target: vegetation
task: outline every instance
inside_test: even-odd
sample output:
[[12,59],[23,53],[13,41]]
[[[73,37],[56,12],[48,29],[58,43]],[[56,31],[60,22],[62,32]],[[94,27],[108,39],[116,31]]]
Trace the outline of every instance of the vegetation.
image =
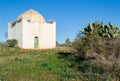
[[119,74],[116,74],[116,77],[113,76],[114,72],[118,72],[120,70],[114,70],[114,68],[119,69],[115,67],[118,65],[114,65],[112,70],[111,71],[112,74],[102,66],[98,64],[98,65],[96,64],[92,65],[90,61],[86,59],[82,56],[79,57],[75,55],[75,50],[71,48],[61,47],[49,50],[23,50],[18,48],[14,48],[3,46],[0,49],[0,80],[3,81],[102,81],[115,81]]
[[69,38],[67,38],[65,42],[65,44],[69,46],[71,42]]
[[7,44],[9,47],[13,47],[17,46],[18,41],[15,39],[10,39],[12,40],[7,40]]
[[65,44],[61,45],[57,42],[56,43],[58,47],[54,49],[46,50],[25,50],[18,48],[15,47],[17,44],[16,40],[8,40],[7,43],[0,43],[0,81],[120,81],[120,50],[119,52],[120,46],[120,37],[119,32],[120,32],[119,28],[109,23],[104,25],[103,24],[103,23],[97,21],[92,23],[88,24],[88,26],[84,28],[84,31],[80,32],[79,32],[77,36],[73,42],[71,42],[69,38],[65,40]]
[[[85,29],[84,27],[84,31],[79,33],[76,38],[74,42],[74,47],[77,51],[77,56],[79,57],[83,57],[83,60],[84,58],[86,68],[84,73],[92,73],[91,75],[95,73],[95,80],[92,79],[91,81],[100,81],[100,79],[99,77],[101,76],[102,81],[114,81],[114,79],[116,79],[120,80],[120,62],[120,50],[119,52],[120,46],[120,37],[119,32],[120,30],[116,27],[110,24],[104,25],[103,24],[98,22],[93,22],[95,23],[90,23]],[[102,73],[104,76],[105,74],[107,78],[102,77]],[[83,67],[84,65],[79,64],[80,67]],[[87,80],[90,80],[91,76],[87,76],[90,78]],[[96,70],[98,71],[93,71]],[[97,76],[96,74],[97,72]],[[80,62],[81,64],[81,61]]]
[[117,38],[118,34],[119,36],[120,30],[118,28],[110,23],[103,25],[103,23],[98,21],[91,23],[85,28],[84,29],[83,33],[87,36],[90,35],[91,36],[95,35],[103,38],[109,38],[110,39]]
[[[106,50],[104,51],[106,51],[108,47],[112,49],[113,45],[114,47],[113,43],[113,41],[115,45],[115,43],[119,43],[114,41],[118,41],[120,36],[120,30],[116,27],[110,24],[110,23],[106,25],[104,25],[101,23],[97,21],[97,22],[92,23],[88,24],[89,25],[85,28],[84,29],[82,32],[79,32],[74,42],[75,49],[76,48],[79,52],[81,54],[98,53],[98,54],[102,53],[103,55],[104,49],[106,46]],[[108,50],[110,50],[109,48]],[[105,47],[102,47],[103,46]]]
[[60,46],[67,47],[71,47],[73,43],[73,41],[72,43],[68,37],[65,41],[65,43],[61,44],[58,45]]
[[55,49],[49,50],[25,50],[17,48],[13,48],[5,46],[1,46],[3,47],[0,47],[0,81],[71,81],[77,79],[79,80],[79,74],[76,69],[72,68],[71,65],[70,57],[65,57],[64,55],[68,54],[68,56],[70,55],[69,50],[71,50],[70,48],[60,47]]
[[60,46],[59,42],[57,40],[56,42],[56,46]]

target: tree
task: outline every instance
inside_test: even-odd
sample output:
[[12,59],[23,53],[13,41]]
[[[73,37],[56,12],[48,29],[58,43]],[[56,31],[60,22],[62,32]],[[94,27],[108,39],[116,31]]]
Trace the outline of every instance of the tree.
[[69,46],[71,43],[70,39],[68,37],[65,42],[65,46]]
[[70,39],[68,37],[65,42],[65,44],[69,44],[70,43]]
[[59,41],[56,41],[56,46],[57,46],[61,45],[57,42]]

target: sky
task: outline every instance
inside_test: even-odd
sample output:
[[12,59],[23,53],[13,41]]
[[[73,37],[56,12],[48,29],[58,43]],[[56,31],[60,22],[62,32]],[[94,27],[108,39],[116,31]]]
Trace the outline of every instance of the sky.
[[47,21],[52,20],[56,21],[56,40],[60,43],[64,43],[67,38],[71,38],[70,39],[72,42],[75,38],[78,32],[82,30],[88,23],[96,21],[101,21],[105,23],[106,23],[110,22],[114,24],[118,27],[120,27],[120,0],[0,0],[0,41],[5,41],[7,40],[7,36],[6,38],[5,35],[8,30],[7,31],[8,25],[8,23],[11,22],[15,21],[19,15],[20,15],[24,12],[30,9],[33,9],[37,11],[41,14],[43,15],[46,20]]

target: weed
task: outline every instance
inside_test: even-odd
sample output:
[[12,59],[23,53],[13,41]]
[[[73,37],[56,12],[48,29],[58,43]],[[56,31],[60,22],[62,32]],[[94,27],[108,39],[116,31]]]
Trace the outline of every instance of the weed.
[[15,58],[15,62],[24,63],[30,63],[30,59],[22,58]]
[[2,76],[1,81],[7,81],[7,75],[5,74],[3,75]]

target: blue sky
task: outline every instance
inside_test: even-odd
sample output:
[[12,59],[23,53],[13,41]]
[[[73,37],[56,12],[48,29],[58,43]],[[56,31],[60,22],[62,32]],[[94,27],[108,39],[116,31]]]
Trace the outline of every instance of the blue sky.
[[66,38],[70,38],[73,41],[76,36],[76,34],[86,26],[89,22],[93,22],[97,20],[102,21],[105,23],[110,22],[120,27],[120,0],[0,0],[0,41],[4,41],[8,38],[5,38],[5,34],[7,31],[7,26],[8,22],[11,22],[17,19],[17,17],[25,11],[30,9],[34,9],[41,13],[45,18],[47,20],[55,20],[57,23],[57,40],[59,43],[63,43],[66,39]]

